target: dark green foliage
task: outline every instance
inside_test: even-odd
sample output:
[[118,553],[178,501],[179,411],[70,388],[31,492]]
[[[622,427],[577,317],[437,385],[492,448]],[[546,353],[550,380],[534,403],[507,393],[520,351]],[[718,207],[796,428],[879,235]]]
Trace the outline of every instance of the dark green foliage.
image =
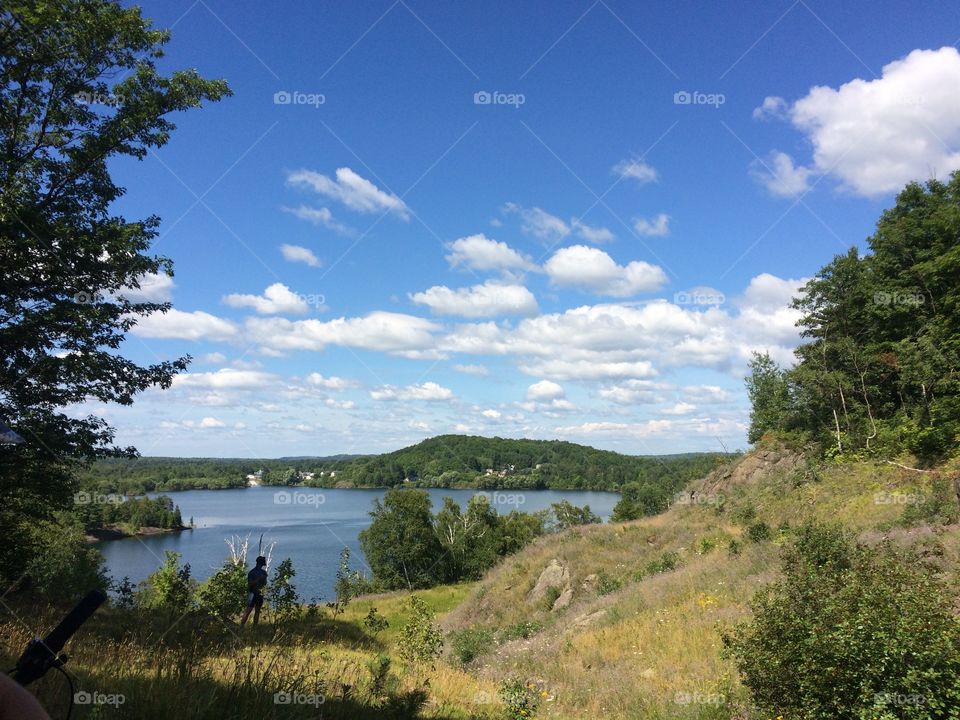
[[394,489],[386,493],[382,499],[376,499],[370,514],[374,521],[359,534],[361,546],[377,583],[387,589],[427,587],[435,584],[442,575],[441,563],[445,560],[445,551],[434,529],[430,498],[425,491],[409,489]]
[[664,511],[668,508],[675,489],[672,483],[646,483],[632,482],[623,486],[620,499],[615,506],[611,518],[611,522],[620,522],[634,520],[657,514]]
[[[372,524],[360,533],[360,542],[373,573],[373,582],[378,589],[414,588],[478,578],[502,557],[518,550],[543,533],[545,528],[545,514],[527,514],[514,511],[502,516],[492,508],[487,498],[481,494],[474,496],[464,511],[451,498],[445,498],[442,509],[434,516],[430,499],[426,491],[406,488],[394,488],[387,491],[382,501],[375,501]],[[588,511],[568,504],[562,511],[564,518],[588,519],[592,514]]]
[[664,456],[634,457],[560,441],[523,440],[452,435],[433,438],[396,452],[375,456],[338,456],[323,458],[235,459],[167,458],[103,459],[82,474],[84,486],[101,492],[139,493],[197,488],[212,489],[246,486],[245,475],[261,472],[261,484],[331,487],[335,485],[378,487],[398,485],[408,478],[414,487],[466,487],[482,489],[579,489],[616,490],[626,483],[636,482],[659,491],[662,503],[692,479],[700,478],[730,456],[717,453],[698,453]]
[[479,656],[484,654],[492,647],[494,640],[493,632],[485,628],[469,628],[452,632],[448,635],[453,653],[462,664],[466,665]]
[[191,577],[191,569],[189,564],[180,566],[180,554],[169,550],[165,554],[165,558],[162,566],[149,575],[142,585],[142,589],[138,596],[138,604],[144,608],[168,610],[171,615],[181,615],[194,606],[194,582]]
[[681,565],[681,557],[675,551],[666,551],[663,555],[656,559],[649,562],[644,568],[642,572],[642,576],[647,576],[672,571]]
[[560,531],[577,526],[602,523],[602,519],[590,510],[589,506],[577,507],[565,499],[551,505],[550,510],[553,519],[551,530]]
[[[74,513],[83,523],[86,530],[91,531],[114,525],[123,525],[135,531],[145,527],[153,527],[165,529],[182,529],[183,525],[181,514],[179,509],[167,495],[154,498],[133,498],[120,501],[120,495],[106,496],[80,492],[77,496],[77,501],[74,507]],[[114,500],[113,502],[103,502],[104,497]],[[83,502],[87,498],[91,502]]]
[[274,612],[275,622],[280,622],[299,615],[301,601],[295,586],[292,581],[296,573],[291,559],[287,558],[280,562],[274,571],[274,575],[265,591],[265,599]]
[[606,595],[617,591],[622,587],[623,581],[619,578],[614,577],[610,575],[604,570],[600,570],[597,575],[597,591],[599,595]]
[[960,700],[960,625],[952,612],[953,596],[935,572],[914,555],[904,554],[887,544],[872,548],[856,543],[845,531],[833,526],[806,525],[798,530],[794,543],[783,552],[783,579],[758,592],[752,602],[753,618],[724,635],[724,643],[759,708],[767,714],[804,720],[863,719],[867,718],[930,720],[956,718]]
[[198,608],[207,614],[224,619],[229,619],[241,613],[245,606],[247,594],[247,574],[244,566],[228,561],[197,588],[196,597]]
[[[112,212],[124,189],[114,184],[108,168],[119,158],[142,158],[167,142],[174,126],[166,116],[228,95],[225,82],[204,80],[193,70],[161,74],[156,65],[170,34],[152,28],[139,9],[106,0],[59,0],[55,3],[12,0],[0,8],[0,194],[0,416],[27,441],[17,446],[0,446],[0,526],[21,542],[0,546],[0,578],[5,586],[45,549],[28,527],[69,506],[78,467],[88,459],[136,451],[113,446],[114,431],[103,418],[61,412],[84,402],[130,404],[137,394],[153,386],[169,387],[175,374],[185,369],[189,358],[177,358],[142,367],[119,354],[125,335],[141,317],[168,310],[170,304],[140,301],[133,291],[149,273],[173,275],[170,260],[148,253],[161,221],[156,216],[131,221]],[[91,103],[89,99],[111,97],[111,104]]]
[[[33,535],[29,539],[35,546],[44,548],[43,554],[31,556],[25,568],[35,588],[46,597],[53,600],[75,600],[95,588],[105,589],[108,583],[102,557],[98,551],[87,543],[82,525],[67,513],[58,513],[50,520],[40,521],[28,531]],[[20,537],[12,540],[14,546],[20,546]]]
[[434,616],[424,601],[416,595],[412,595],[409,600],[410,620],[401,628],[399,642],[400,654],[403,659],[410,663],[424,663],[432,665],[434,661],[442,653],[443,639],[440,629],[433,622]]
[[798,363],[786,372],[764,356],[756,356],[748,383],[753,407],[749,437],[754,442],[767,431],[795,433],[823,444],[831,454],[911,452],[929,464],[951,453],[960,441],[960,243],[960,172],[955,172],[947,182],[932,180],[923,185],[911,182],[898,196],[895,206],[883,213],[869,242],[871,253],[862,257],[856,249],[834,258],[803,289],[793,305],[803,313],[800,324],[805,342],[796,351]]
[[766,354],[754,353],[750,366],[750,374],[745,381],[751,406],[750,423],[747,439],[751,443],[755,443],[767,432],[788,429],[791,409],[788,385],[784,371]]
[[772,536],[772,531],[766,522],[762,521],[758,521],[749,525],[746,531],[746,536],[751,542],[758,543],[770,540]]
[[379,614],[376,607],[371,607],[368,612],[363,621],[364,628],[370,633],[375,636],[389,627],[389,623],[386,618]]

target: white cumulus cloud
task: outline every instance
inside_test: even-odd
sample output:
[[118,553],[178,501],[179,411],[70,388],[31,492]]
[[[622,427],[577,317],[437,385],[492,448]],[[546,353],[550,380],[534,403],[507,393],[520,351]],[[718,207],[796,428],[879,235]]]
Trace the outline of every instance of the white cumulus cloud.
[[131,332],[135,335],[147,338],[197,340],[230,340],[238,335],[238,328],[231,322],[202,311],[185,312],[174,308],[164,313],[155,313],[139,319]]
[[534,315],[539,311],[535,297],[527,288],[520,285],[507,285],[489,281],[481,285],[476,285],[469,288],[451,289],[445,286],[434,286],[423,292],[408,295],[414,303],[427,306],[435,313],[441,315],[455,315],[470,318],[494,317],[505,315]]
[[641,184],[656,182],[658,179],[658,174],[655,168],[640,159],[622,160],[613,167],[612,172],[621,177],[632,179]]
[[462,266],[468,269],[480,271],[526,271],[533,270],[535,266],[529,259],[510,247],[506,243],[488,238],[482,233],[457,239],[448,245],[450,252],[446,258],[452,268]]
[[319,259],[310,249],[301,246],[286,244],[282,244],[280,248],[284,259],[290,262],[296,262],[303,263],[311,267],[320,267],[321,263]]
[[430,401],[447,401],[453,399],[453,391],[434,382],[429,381],[421,384],[415,384],[400,388],[389,385],[385,385],[378,389],[370,391],[370,398],[380,401],[389,400],[400,400],[409,401],[413,400]]
[[294,314],[303,314],[309,311],[310,307],[303,296],[293,292],[285,285],[278,282],[267,287],[262,296],[246,294],[230,294],[223,297],[222,302],[230,307],[239,308],[250,308],[259,314],[270,315],[287,313]]
[[[811,175],[829,174],[839,181],[841,188],[860,196],[873,197],[897,191],[908,182],[936,176],[942,178],[960,166],[960,51],[949,45],[938,50],[914,50],[905,57],[884,66],[881,77],[872,80],[854,79],[838,87],[816,86],[789,107],[787,114],[792,125],[802,132],[813,148],[812,162],[805,169]],[[782,168],[789,171],[788,180],[798,184],[798,170],[791,159],[789,165],[782,160]]]
[[668,277],[660,267],[641,261],[634,261],[625,266],[620,266],[606,253],[598,249],[580,245],[574,245],[557,251],[543,266],[553,285],[561,287],[572,287],[592,291],[601,295],[624,297],[654,291],[666,283]]
[[294,186],[309,188],[320,194],[340,202],[352,210],[363,213],[391,213],[404,220],[409,220],[410,212],[403,200],[394,194],[379,189],[375,184],[364,178],[348,167],[336,169],[335,179],[311,170],[302,169],[288,173],[287,182]]
[[669,225],[670,216],[664,213],[661,213],[650,219],[640,217],[634,218],[634,230],[640,235],[646,236],[661,237],[667,236],[670,232]]

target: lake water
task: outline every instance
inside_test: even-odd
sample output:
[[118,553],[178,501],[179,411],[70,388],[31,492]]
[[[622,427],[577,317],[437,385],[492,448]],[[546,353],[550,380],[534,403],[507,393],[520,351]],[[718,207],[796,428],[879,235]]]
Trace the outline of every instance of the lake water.
[[[247,489],[182,491],[167,493],[180,508],[185,524],[192,517],[197,528],[177,533],[104,542],[97,544],[104,556],[111,576],[118,580],[127,575],[134,583],[143,580],[160,565],[167,549],[182,554],[181,561],[190,563],[193,578],[204,580],[221,566],[229,553],[225,539],[235,536],[250,539],[249,562],[254,561],[261,533],[265,545],[274,541],[273,564],[290,556],[297,572],[295,583],[304,600],[331,601],[341,550],[345,546],[351,550],[351,568],[369,571],[359,546],[358,533],[370,524],[369,512],[375,499],[384,496],[381,489],[332,489],[252,487]],[[592,511],[607,521],[620,495],[604,492],[545,490],[485,491],[495,509],[503,515],[514,509],[530,512],[548,508],[550,504],[565,499],[578,506],[589,505]],[[463,509],[476,490],[429,489],[434,511],[442,507],[443,497],[452,497]]]

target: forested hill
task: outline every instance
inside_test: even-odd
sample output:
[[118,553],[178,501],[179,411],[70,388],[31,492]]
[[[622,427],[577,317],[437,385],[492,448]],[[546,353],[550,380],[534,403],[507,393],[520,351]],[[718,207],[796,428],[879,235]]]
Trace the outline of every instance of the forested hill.
[[245,487],[251,474],[263,485],[286,485],[383,487],[404,484],[429,487],[534,488],[617,490],[626,483],[656,485],[662,492],[678,489],[691,479],[701,477],[730,456],[718,453],[659,456],[630,456],[563,441],[493,438],[445,434],[396,451],[379,455],[266,459],[164,458],[113,459],[96,461],[82,476],[84,486],[110,492],[170,491],[183,489]]
[[354,464],[355,479],[366,484],[391,485],[406,481],[418,481],[431,486],[521,487],[615,489],[628,482],[656,482],[670,477],[688,480],[702,475],[715,467],[719,454],[694,454],[657,457],[651,456],[630,456],[558,440],[513,439],[458,435],[441,435],[391,453],[359,459]]

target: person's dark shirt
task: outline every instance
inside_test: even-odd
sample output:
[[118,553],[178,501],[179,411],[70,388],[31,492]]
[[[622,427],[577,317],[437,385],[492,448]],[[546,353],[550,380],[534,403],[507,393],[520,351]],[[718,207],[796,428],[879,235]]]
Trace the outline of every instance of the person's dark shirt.
[[250,570],[247,577],[249,590],[259,595],[264,587],[267,583],[268,574],[265,568],[257,566]]

